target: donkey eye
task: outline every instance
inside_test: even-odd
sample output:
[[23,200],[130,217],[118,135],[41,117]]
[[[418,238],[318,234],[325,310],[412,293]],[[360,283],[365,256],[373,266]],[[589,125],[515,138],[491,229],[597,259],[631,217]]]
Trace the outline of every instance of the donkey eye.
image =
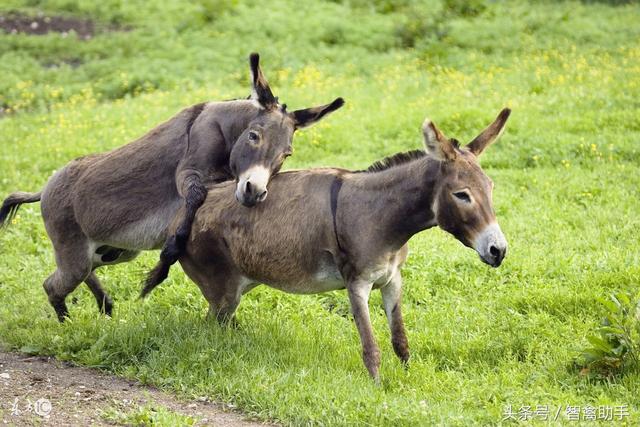
[[457,192],[454,192],[453,195],[458,199],[466,203],[470,203],[471,201],[471,199],[469,195],[466,191],[461,191]]
[[250,141],[255,142],[257,141],[259,137],[257,133],[254,131],[249,131],[248,136],[248,137]]

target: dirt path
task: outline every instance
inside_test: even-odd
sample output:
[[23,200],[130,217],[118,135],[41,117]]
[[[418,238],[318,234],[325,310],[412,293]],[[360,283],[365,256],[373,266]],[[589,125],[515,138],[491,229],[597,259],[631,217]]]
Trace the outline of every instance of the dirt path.
[[190,417],[195,421],[195,425],[208,425],[229,427],[246,426],[255,426],[259,424],[244,420],[241,415],[222,411],[221,406],[205,401],[181,401],[164,392],[94,370],[75,366],[50,358],[0,352],[0,422],[6,425],[39,425],[68,426],[111,425],[119,423],[114,417],[125,423],[132,421],[123,421],[128,414],[136,414],[128,417],[139,423],[158,412]]

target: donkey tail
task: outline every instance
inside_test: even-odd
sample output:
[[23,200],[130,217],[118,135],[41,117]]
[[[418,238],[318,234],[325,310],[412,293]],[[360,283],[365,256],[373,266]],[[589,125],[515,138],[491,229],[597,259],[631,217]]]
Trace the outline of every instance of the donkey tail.
[[145,281],[143,289],[141,292],[140,297],[141,299],[146,297],[153,289],[165,280],[168,276],[171,265],[161,259],[148,274]]
[[12,220],[20,206],[25,203],[33,203],[41,200],[41,192],[36,193],[14,192],[5,199],[0,208],[0,228],[6,226]]
[[145,281],[143,289],[140,295],[141,299],[146,297],[150,292],[167,278],[172,265],[177,262],[181,254],[184,250],[185,243],[180,244],[175,240],[183,240],[181,239],[176,239],[175,235],[169,238],[160,254],[160,260],[148,274]]

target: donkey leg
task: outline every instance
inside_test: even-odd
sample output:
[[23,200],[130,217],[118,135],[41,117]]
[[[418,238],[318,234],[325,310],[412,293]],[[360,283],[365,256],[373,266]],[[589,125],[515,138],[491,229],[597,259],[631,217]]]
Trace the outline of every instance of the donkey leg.
[[113,301],[109,296],[104,290],[97,276],[93,270],[85,280],[85,282],[90,289],[94,296],[96,300],[98,307],[101,313],[111,316],[113,308]]
[[206,188],[202,182],[199,175],[193,174],[185,176],[183,184],[185,204],[184,216],[174,235],[168,237],[160,253],[160,260],[147,276],[141,297],[145,296],[158,285],[166,279],[169,273],[170,267],[177,262],[185,250],[195,216],[197,211],[204,202],[206,198],[207,192]]
[[103,245],[98,247],[92,257],[92,271],[85,281],[95,298],[100,312],[108,316],[112,316],[113,306],[113,301],[103,288],[100,281],[95,273],[96,269],[102,266],[109,265],[113,265],[130,261],[134,259],[139,255],[140,251],[128,250]]
[[380,352],[375,339],[370,321],[368,302],[369,297],[373,284],[365,281],[355,281],[347,285],[352,312],[361,340],[363,352],[362,354],[364,363],[373,379],[379,384]]
[[68,315],[68,311],[65,301],[66,296],[74,290],[91,274],[92,268],[92,263],[89,252],[89,243],[85,236],[79,231],[68,230],[63,239],[58,239],[52,238],[55,251],[57,268],[55,272],[45,280],[43,285],[48,297],[49,301],[55,310],[59,321],[63,322]]
[[222,326],[238,327],[237,321],[235,317],[235,312],[239,303],[239,299],[237,302],[231,304],[227,302],[215,303],[210,303],[209,308],[207,315],[207,319],[214,319]]
[[226,326],[238,326],[235,316],[235,313],[244,292],[240,278],[236,277],[222,277],[218,276],[218,280],[213,283],[211,282],[205,286],[209,289],[214,290],[207,298],[210,304],[208,318],[215,318],[219,324]]
[[213,250],[201,258],[188,256],[183,257],[180,261],[184,271],[192,281],[196,283],[209,305],[207,319],[214,319],[223,325],[228,324],[232,320],[244,290],[248,291],[250,287],[244,286],[240,275],[224,263],[224,257]]
[[[185,214],[182,222],[178,228],[175,235],[176,241],[180,254],[182,254],[186,246],[187,240],[190,234],[195,215],[197,211],[202,205],[206,198],[207,192],[206,188],[198,175],[192,175],[185,179],[185,185],[186,189],[185,196]],[[177,258],[173,262],[177,262]]]
[[71,269],[63,269],[59,266],[57,270],[45,280],[43,285],[48,297],[50,303],[56,312],[59,321],[63,323],[68,314],[68,310],[65,301],[67,295],[77,288],[78,285],[84,281],[91,271],[90,263],[83,265],[79,265],[75,268]]
[[407,364],[410,356],[408,342],[405,331],[401,310],[402,279],[399,270],[387,285],[381,288],[382,297],[385,311],[391,332],[392,345],[396,354],[405,365]]

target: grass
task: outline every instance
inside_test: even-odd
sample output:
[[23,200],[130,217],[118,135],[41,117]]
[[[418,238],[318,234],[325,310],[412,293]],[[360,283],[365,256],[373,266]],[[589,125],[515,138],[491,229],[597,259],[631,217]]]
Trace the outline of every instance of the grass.
[[502,267],[492,271],[444,231],[432,230],[413,237],[405,277],[404,309],[412,356],[410,368],[404,371],[392,352],[379,294],[372,296],[372,322],[383,353],[380,388],[370,381],[361,362],[359,341],[344,291],[314,296],[295,296],[260,287],[244,298],[238,312],[240,328],[223,329],[204,320],[205,300],[179,269],[142,305],[136,299],[144,275],[158,255],[147,253],[132,263],[98,271],[117,304],[112,320],[99,316],[89,291],[78,288],[70,322],[59,325],[40,285],[55,266],[37,204],[23,207],[11,228],[0,234],[0,342],[7,348],[55,356],[141,380],[185,396],[206,396],[235,405],[250,416],[292,424],[481,425],[501,424],[506,407],[549,405],[552,412],[562,405],[559,422],[568,422],[566,406],[629,406],[628,424],[638,424],[640,370],[631,368],[622,376],[599,382],[581,375],[572,362],[605,312],[598,300],[611,293],[635,290],[640,282],[640,173],[640,27],[640,6],[623,2],[384,2],[316,2],[299,7],[290,0],[272,1],[268,8],[253,2],[216,1],[148,3],[144,2],[8,1],[0,8],[31,12],[38,10],[92,17],[103,24],[130,28],[125,32],[104,31],[81,43],[52,34],[46,36],[0,35],[1,102],[7,114],[0,120],[0,193],[38,190],[52,173],[76,156],[121,146],[183,107],[203,100],[245,96],[248,92],[247,54],[255,49],[263,55],[263,67],[279,98],[295,109],[345,96],[347,106],[327,120],[295,136],[295,154],[285,165],[290,168],[329,165],[360,169],[387,154],[420,147],[419,125],[427,114],[447,135],[468,141],[506,105],[514,109],[504,137],[484,154],[482,164],[496,184],[493,202],[511,249]]
[[118,425],[137,426],[189,426],[196,425],[197,420],[192,417],[179,414],[161,406],[150,406],[152,405],[140,406],[136,405],[133,409],[123,409],[119,407],[113,406],[102,412],[101,418],[110,423]]

